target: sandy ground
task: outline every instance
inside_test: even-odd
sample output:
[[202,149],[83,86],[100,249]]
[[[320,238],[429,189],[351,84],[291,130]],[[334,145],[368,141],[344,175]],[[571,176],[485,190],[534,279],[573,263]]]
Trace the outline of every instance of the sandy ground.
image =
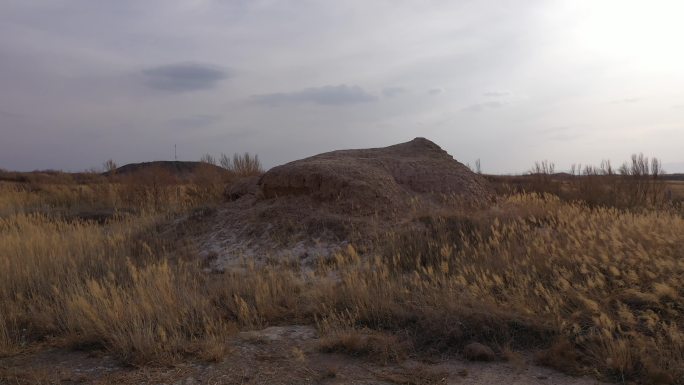
[[547,368],[539,367],[526,360],[519,362],[471,362],[454,358],[425,361],[408,360],[398,364],[384,365],[359,357],[319,352],[317,331],[311,326],[287,326],[283,327],[270,327],[260,331],[242,332],[227,342],[231,347],[231,352],[220,363],[186,362],[169,367],[143,368],[122,367],[106,354],[54,350],[36,354],[0,359],[0,384],[134,384],[167,385],[229,384],[406,384],[470,384],[474,385],[495,384],[520,385],[593,385],[602,383],[586,377],[571,377]]
[[[252,202],[249,197],[241,201],[227,204],[208,216],[202,218],[202,229],[192,236],[193,243],[197,246],[199,257],[206,262],[208,269],[213,272],[221,272],[227,270],[240,270],[248,260],[258,266],[266,263],[270,260],[285,261],[295,261],[303,267],[311,266],[319,257],[326,258],[333,256],[348,246],[348,241],[334,241],[329,237],[312,238],[304,234],[296,235],[291,235],[286,239],[281,239],[276,235],[277,231],[272,224],[265,223],[250,226],[249,222],[256,222],[246,217]],[[256,232],[254,226],[259,227]]]

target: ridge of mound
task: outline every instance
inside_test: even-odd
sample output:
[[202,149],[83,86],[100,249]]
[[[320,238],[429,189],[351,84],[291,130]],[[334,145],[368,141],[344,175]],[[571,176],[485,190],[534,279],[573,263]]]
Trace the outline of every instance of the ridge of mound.
[[421,198],[432,199],[445,196],[456,197],[472,202],[482,202],[492,196],[487,181],[467,168],[434,143],[424,138],[417,138],[408,142],[381,148],[341,150],[324,153],[272,168],[261,177],[259,184],[262,199],[274,199],[292,196],[305,196],[319,202],[326,202],[337,205],[346,210],[350,209],[364,211],[372,210],[381,212],[403,206],[412,199]]
[[126,175],[149,172],[151,171],[167,173],[177,177],[184,178],[189,177],[200,172],[207,172],[219,175],[225,174],[228,171],[218,166],[204,162],[192,161],[153,161],[151,162],[131,163],[117,168],[114,172],[105,172],[103,175]]

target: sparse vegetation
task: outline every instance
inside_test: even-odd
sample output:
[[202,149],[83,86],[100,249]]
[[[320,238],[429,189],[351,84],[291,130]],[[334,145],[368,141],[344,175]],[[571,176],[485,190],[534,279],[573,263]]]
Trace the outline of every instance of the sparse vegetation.
[[223,152],[218,159],[210,154],[203,155],[200,161],[212,165],[219,165],[226,170],[230,171],[233,174],[238,177],[244,177],[258,175],[262,174],[264,172],[260,161],[258,155],[252,155],[246,151],[244,154],[235,153],[231,158]]
[[114,160],[110,159],[103,163],[103,167],[105,172],[115,172],[115,171],[118,167]]
[[678,184],[665,179],[661,163],[657,158],[650,159],[642,154],[633,154],[629,162],[623,163],[616,171],[608,160],[603,160],[599,166],[573,164],[569,173],[556,173],[554,164],[548,161],[536,162],[532,169],[525,176],[489,176],[490,181],[497,185],[500,192],[524,192],[551,193],[567,201],[580,201],[593,206],[614,207],[626,209],[643,208],[662,208],[680,204],[684,199],[684,194],[680,194]]
[[227,170],[232,171],[237,176],[242,177],[258,175],[262,174],[264,172],[259,159],[257,155],[252,155],[247,152],[241,155],[237,153],[233,155],[232,159],[225,154],[221,154],[219,161],[220,166]]
[[[416,219],[430,224],[423,233],[394,230],[375,240],[373,251],[361,257],[352,246],[331,260],[321,260],[310,273],[287,261],[260,266],[247,262],[243,270],[217,275],[203,273],[191,247],[173,235],[182,230],[168,220],[218,201],[212,193],[200,194],[200,184],[181,183],[161,174],[133,180],[92,177],[87,183],[0,181],[0,322],[0,355],[12,355],[43,345],[107,350],[124,362],[136,365],[163,365],[189,355],[212,361],[230,353],[225,339],[239,330],[291,323],[315,323],[322,334],[320,349],[368,357],[381,362],[397,362],[410,355],[457,354],[470,342],[486,343],[501,357],[513,357],[518,349],[537,349],[539,362],[573,373],[588,373],[608,380],[682,385],[684,376],[684,219],[677,205],[663,205],[651,198],[661,193],[657,173],[637,156],[632,166],[620,175],[586,172],[569,185],[561,182],[557,195],[530,193],[501,194],[491,208],[454,211]],[[261,172],[258,158],[247,155],[232,158],[231,169],[240,176]],[[79,214],[97,208],[113,212],[102,221],[90,220]],[[430,374],[430,383],[439,383],[444,376]],[[542,172],[552,166],[540,164]]]

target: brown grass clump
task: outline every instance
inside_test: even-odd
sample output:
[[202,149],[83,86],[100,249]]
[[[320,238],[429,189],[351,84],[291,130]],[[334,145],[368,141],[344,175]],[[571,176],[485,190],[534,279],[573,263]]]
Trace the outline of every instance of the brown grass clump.
[[392,362],[400,362],[407,358],[407,354],[409,346],[406,341],[401,341],[397,335],[368,330],[343,329],[331,331],[319,341],[319,349],[324,352],[340,352],[355,356],[365,356],[385,364]]
[[129,263],[127,281],[124,285],[112,276],[102,280],[90,280],[70,293],[66,302],[66,332],[79,344],[103,344],[125,361],[136,364],[155,363],[164,363],[173,359],[177,354],[201,352],[204,357],[214,359],[221,356],[224,349],[214,346],[222,336],[230,335],[234,327],[223,322],[215,311],[191,274],[184,272],[185,266],[171,268],[165,261],[139,269]]
[[[552,196],[522,195],[504,199],[492,211],[517,212],[517,217],[479,218],[491,224],[485,231],[482,226],[454,226],[447,220],[426,239],[414,237],[415,248],[403,246],[408,252],[367,259],[359,258],[352,249],[338,266],[341,282],[321,300],[337,311],[348,315],[348,323],[375,329],[408,332],[418,350],[458,351],[465,343],[476,340],[497,344],[507,343],[516,348],[548,348],[539,361],[575,373],[599,372],[611,379],[633,378],[654,381],[669,372],[674,382],[684,374],[684,346],[681,301],[684,291],[681,235],[684,231],[684,219],[675,212],[655,211],[637,213],[606,208],[592,209],[580,203],[565,203]],[[414,250],[421,250],[423,258],[415,258]],[[458,231],[459,236],[446,234],[450,229]]]
[[139,218],[114,224],[107,228],[83,222],[69,223],[49,219],[43,216],[20,214],[0,221],[0,269],[5,278],[0,284],[0,354],[10,354],[31,343],[43,341],[72,346],[103,346],[128,363],[166,362],[178,354],[209,349],[214,339],[229,332],[232,326],[222,321],[203,292],[196,270],[183,264],[171,265],[162,258],[165,254],[160,243],[149,244],[137,238],[144,229],[154,224],[153,218]]
[[[178,200],[176,205],[158,190],[139,185],[129,187],[125,184],[101,183],[84,185],[63,183],[31,187],[24,184],[10,184],[0,185],[0,288],[0,355],[14,354],[37,344],[104,347],[126,362],[135,364],[168,362],[183,354],[191,353],[210,358],[222,355],[226,347],[215,342],[221,337],[232,333],[233,326],[223,320],[204,292],[203,277],[195,266],[173,262],[176,258],[165,250],[171,245],[158,231],[168,214],[193,206]],[[84,213],[101,208],[111,210],[104,221],[83,220]],[[133,199],[136,206],[126,205],[127,196],[134,188],[143,194]]]

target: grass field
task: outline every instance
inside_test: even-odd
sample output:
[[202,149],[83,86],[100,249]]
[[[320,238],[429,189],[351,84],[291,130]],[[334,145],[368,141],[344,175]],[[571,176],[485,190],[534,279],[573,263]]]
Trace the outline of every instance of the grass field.
[[[315,324],[323,335],[322,349],[360,355],[383,361],[397,361],[409,356],[460,353],[464,345],[475,340],[493,347],[500,357],[511,357],[517,351],[536,351],[538,362],[572,373],[587,373],[606,380],[670,384],[684,384],[684,219],[679,206],[610,207],[563,199],[546,193],[502,193],[491,207],[428,218],[426,230],[419,233],[392,232],[377,240],[374,254],[361,256],[351,246],[332,260],[322,261],[310,273],[287,263],[256,267],[247,263],[244,271],[220,275],[203,273],[192,244],[176,237],[171,220],[199,208],[219,203],[221,187],[203,185],[111,183],[99,180],[57,183],[0,182],[0,277],[0,355],[9,356],[55,346],[109,352],[124,363],[140,366],[169,365],[189,357],[212,361],[231,354],[225,339],[240,330],[287,324]],[[684,184],[669,182],[678,195]],[[95,211],[108,214],[94,219],[86,214]]]
[[668,188],[672,191],[672,195],[674,199],[682,201],[684,201],[684,181],[668,181],[667,184]]

